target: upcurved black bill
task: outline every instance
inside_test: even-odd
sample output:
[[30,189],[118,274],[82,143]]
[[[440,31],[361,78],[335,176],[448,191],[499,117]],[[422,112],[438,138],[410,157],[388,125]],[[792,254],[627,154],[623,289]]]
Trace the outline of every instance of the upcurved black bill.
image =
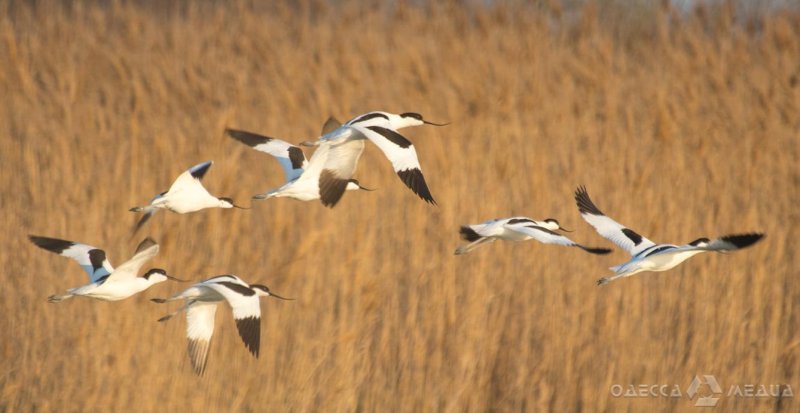
[[278,295],[271,292],[270,291],[269,296],[270,296],[278,299],[290,301],[296,299],[290,298],[286,298]]

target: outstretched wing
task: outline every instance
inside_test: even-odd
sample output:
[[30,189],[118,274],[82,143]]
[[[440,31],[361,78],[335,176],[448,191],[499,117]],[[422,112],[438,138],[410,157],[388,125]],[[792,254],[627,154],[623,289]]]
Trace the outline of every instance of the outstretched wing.
[[758,233],[750,233],[748,234],[744,234],[726,235],[710,241],[706,243],[699,243],[696,241],[685,246],[679,247],[681,250],[692,249],[701,249],[711,251],[733,251],[751,246],[761,240],[764,236],[764,234]]
[[364,150],[365,146],[364,140],[347,140],[346,142],[331,145],[328,152],[325,164],[320,174],[319,186],[321,203],[326,206],[331,207],[335,206],[341,198],[346,190],[347,186],[354,174],[359,160]]
[[188,305],[187,314],[187,336],[188,352],[195,374],[202,375],[206,368],[210,343],[214,330],[216,308],[217,304],[213,302],[207,302],[195,301]]
[[213,163],[213,161],[207,161],[196,165],[179,175],[167,192],[175,192],[198,185],[202,187],[201,181],[208,170]]
[[577,188],[575,195],[575,199],[582,217],[588,223],[602,236],[626,251],[633,256],[654,245],[655,243],[604,215],[595,205],[589,197],[585,187],[582,186]]
[[565,236],[543,227],[531,224],[506,224],[505,228],[512,231],[527,235],[540,242],[546,244],[553,244],[565,246],[573,246],[578,247],[590,253],[597,254],[606,254],[611,252],[611,249],[586,247],[571,240]]
[[375,144],[391,162],[395,171],[404,184],[422,199],[432,204],[437,204],[431,194],[421,170],[416,151],[412,143],[394,130],[379,125],[367,126],[354,125],[349,126]]
[[278,160],[285,174],[285,177],[287,182],[297,179],[303,172],[307,165],[307,161],[303,152],[299,147],[279,139],[268,137],[250,132],[231,129],[226,129],[226,133],[232,138],[237,140],[259,151],[273,156]]
[[39,236],[30,235],[29,237],[32,242],[39,247],[74,260],[87,272],[91,283],[99,281],[110,275],[115,270],[106,257],[106,253],[101,249],[85,244],[64,240]]
[[220,277],[220,279],[206,284],[209,288],[212,288],[224,297],[232,309],[233,316],[240,336],[248,350],[257,358],[259,354],[260,344],[260,304],[259,299],[255,292],[246,283],[235,277]]
[[148,237],[140,243],[133,257],[121,265],[111,274],[109,278],[118,281],[126,279],[132,279],[137,277],[139,271],[146,261],[147,261],[154,257],[159,252],[159,246],[155,241]]

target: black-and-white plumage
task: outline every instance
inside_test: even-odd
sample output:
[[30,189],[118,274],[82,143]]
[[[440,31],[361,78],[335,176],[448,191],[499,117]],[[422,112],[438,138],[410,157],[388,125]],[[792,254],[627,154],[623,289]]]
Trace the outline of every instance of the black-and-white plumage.
[[187,312],[187,330],[188,352],[195,374],[202,375],[206,369],[210,342],[214,329],[217,304],[222,301],[227,302],[231,308],[238,332],[247,349],[257,358],[260,350],[260,327],[261,311],[259,297],[268,296],[288,300],[271,292],[266,286],[258,284],[250,285],[234,275],[220,275],[198,283],[168,299],[152,299],[156,304],[177,300],[185,300],[184,305],[174,312],[163,317],[158,321],[166,321],[182,311]]
[[[333,151],[328,147],[320,147],[313,154],[310,160],[306,160],[301,148],[279,139],[272,138],[246,131],[227,129],[226,133],[231,137],[257,150],[274,156],[280,163],[286,175],[286,183],[280,187],[254,196],[253,199],[261,200],[276,197],[288,197],[303,201],[308,201],[318,199],[326,206],[331,207],[335,206],[341,196],[337,191],[356,190],[370,190],[351,177],[342,181],[334,181],[330,179],[330,174],[322,170],[324,166],[329,160],[329,154],[336,152],[336,157],[341,157],[346,152],[347,156],[354,156],[357,161],[364,149],[363,140],[349,143]],[[340,123],[333,118],[329,118],[323,127],[323,135],[332,131],[339,127]],[[333,190],[339,197],[335,199],[330,195]]]
[[[324,135],[316,142],[303,142],[307,146],[316,145],[321,147],[329,145],[333,154],[321,173],[326,176],[328,181],[344,182],[351,177],[359,158],[350,154],[355,149],[345,149],[340,146],[355,141],[368,140],[377,146],[390,161],[396,173],[403,183],[422,199],[432,204],[436,204],[423,175],[415,148],[409,140],[397,132],[401,128],[426,124],[438,126],[444,125],[426,121],[417,113],[395,114],[375,111],[357,116],[330,133]],[[340,186],[330,186],[328,198],[337,200],[344,194]]]
[[139,271],[146,261],[152,258],[158,253],[159,247],[152,239],[147,238],[140,243],[133,257],[115,269],[107,258],[104,250],[89,245],[60,239],[30,235],[30,239],[36,246],[57,254],[73,259],[82,267],[89,277],[89,284],[67,290],[65,294],[53,295],[48,298],[48,302],[58,302],[76,296],[83,296],[106,301],[115,301],[127,298],[167,279],[176,279],[168,274],[162,269],[155,268],[148,271],[141,277],[137,276]]
[[160,209],[166,209],[181,214],[194,212],[208,208],[231,208],[248,209],[235,204],[231,198],[213,196],[203,186],[201,180],[213,163],[213,161],[206,161],[192,167],[181,174],[177,178],[169,189],[155,196],[147,206],[130,208],[131,212],[145,212],[136,225],[134,232],[140,228],[152,215]]
[[607,254],[611,250],[603,248],[592,248],[576,243],[563,235],[555,232],[559,230],[571,232],[561,227],[557,220],[551,218],[541,221],[525,217],[513,217],[485,221],[481,224],[465,225],[460,228],[460,233],[463,239],[470,243],[456,249],[454,254],[459,255],[467,253],[483,244],[492,242],[499,239],[509,241],[523,241],[534,239],[542,243],[577,247],[594,254]]
[[581,186],[575,191],[575,199],[581,215],[585,221],[595,228],[598,233],[629,253],[633,257],[628,262],[610,268],[615,274],[598,280],[598,285],[603,285],[618,278],[630,276],[640,272],[651,271],[655,272],[669,270],[695,255],[709,251],[727,252],[745,248],[761,240],[764,235],[759,233],[740,234],[723,236],[717,239],[700,238],[685,245],[657,244],[634,231],[620,224],[602,213],[590,198],[585,188]]

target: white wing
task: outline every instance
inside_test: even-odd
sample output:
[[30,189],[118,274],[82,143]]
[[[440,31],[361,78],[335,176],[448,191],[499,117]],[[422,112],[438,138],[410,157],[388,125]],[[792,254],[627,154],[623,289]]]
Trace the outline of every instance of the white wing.
[[678,247],[681,250],[694,250],[721,251],[733,251],[751,246],[763,238],[765,234],[755,233],[751,233],[747,234],[726,235],[710,241],[706,239],[702,238],[684,246]]
[[159,252],[159,245],[149,237],[140,243],[134,256],[118,267],[112,273],[108,278],[110,280],[119,281],[127,279],[133,279],[137,277],[139,271],[146,261],[147,261],[154,257]]
[[353,125],[348,126],[375,144],[391,162],[395,171],[402,181],[408,187],[416,194],[425,201],[435,205],[436,203],[429,190],[421,170],[416,151],[412,143],[394,130],[380,126],[367,126]]
[[214,331],[215,316],[217,304],[212,302],[207,302],[195,301],[188,305],[187,314],[187,332],[188,352],[195,374],[202,375],[206,367],[210,342]]
[[616,244],[633,256],[654,245],[655,243],[618,223],[612,219],[604,215],[594,204],[591,200],[585,188],[581,186],[576,190],[575,197],[577,205],[584,220],[592,226],[600,235]]
[[279,139],[272,138],[249,132],[240,130],[226,129],[226,133],[231,137],[259,151],[271,155],[277,159],[285,173],[286,181],[289,182],[298,178],[302,174],[308,163],[303,152],[299,147]]
[[[174,182],[167,192],[168,193],[173,193],[190,188],[199,187],[204,191],[206,190],[202,186],[201,180],[213,163],[213,161],[207,161],[196,165],[181,174]],[[159,197],[154,198],[158,199]]]
[[572,241],[567,237],[545,228],[532,224],[527,226],[516,224],[518,225],[505,225],[506,230],[514,231],[528,236],[544,244],[553,244],[565,246],[574,246],[579,245]]
[[531,224],[521,224],[506,224],[505,228],[509,230],[525,234],[538,241],[545,244],[553,244],[565,246],[573,246],[578,247],[590,253],[597,254],[606,254],[610,252],[610,249],[600,248],[593,248],[584,246],[580,244],[576,243],[565,236],[543,227]]
[[323,143],[324,146],[329,146],[325,164],[320,173],[319,182],[320,199],[323,205],[331,207],[335,206],[341,198],[346,190],[347,186],[354,174],[359,160],[365,148],[365,144],[364,140],[349,140],[336,144],[327,144]]
[[115,270],[106,257],[106,253],[101,249],[85,244],[65,240],[31,235],[29,237],[32,242],[39,247],[74,260],[85,270],[89,277],[90,282],[94,283],[110,275]]
[[254,291],[247,284],[236,277],[229,279],[222,279],[206,284],[210,288],[212,288],[224,297],[232,309],[234,319],[236,323],[239,334],[243,341],[246,347],[254,356],[258,357],[260,346],[260,314],[261,312],[259,298]]

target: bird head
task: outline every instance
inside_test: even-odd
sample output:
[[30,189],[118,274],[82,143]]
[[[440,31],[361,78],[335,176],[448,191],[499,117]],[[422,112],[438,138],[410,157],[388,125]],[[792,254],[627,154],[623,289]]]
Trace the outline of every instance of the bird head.
[[218,197],[219,203],[219,207],[222,208],[230,208],[247,209],[251,209],[249,208],[243,207],[235,204],[234,202],[231,198],[225,197],[220,197],[219,199]]
[[399,128],[411,126],[417,126],[425,124],[435,126],[445,126],[449,124],[447,123],[442,124],[426,121],[421,114],[412,112],[407,112],[399,115],[399,119],[392,123],[396,123],[395,128],[399,129]]
[[271,292],[268,287],[260,284],[250,285],[251,289],[255,291],[257,296],[270,296],[278,299],[285,300],[295,300],[290,298],[285,298]]
[[566,232],[573,232],[573,231],[565,229],[566,228],[561,227],[559,223],[556,219],[550,218],[543,220],[545,228],[553,231],[558,230],[560,230]]

